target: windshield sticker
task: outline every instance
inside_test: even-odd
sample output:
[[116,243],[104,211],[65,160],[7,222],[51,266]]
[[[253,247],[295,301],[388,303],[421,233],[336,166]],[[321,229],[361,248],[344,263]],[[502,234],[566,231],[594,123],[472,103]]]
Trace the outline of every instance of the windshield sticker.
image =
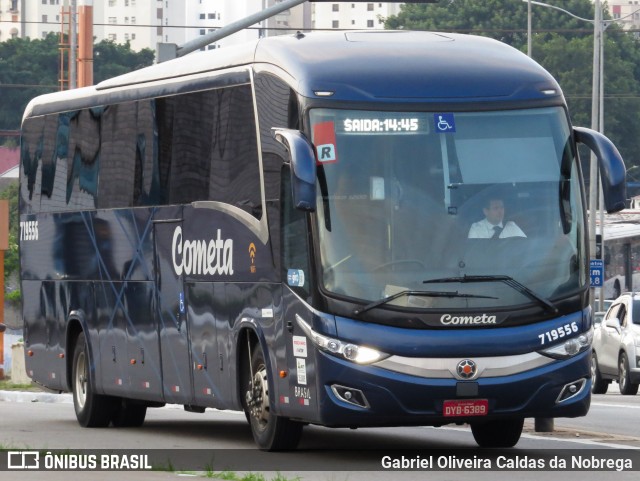
[[371,200],[385,200],[385,183],[383,177],[371,177],[370,194]]
[[445,133],[456,132],[454,113],[440,113],[438,114],[434,114],[434,118],[435,130],[438,133]]
[[295,269],[289,269],[287,273],[287,282],[289,286],[296,287],[304,287],[305,281],[305,275],[303,270]]
[[338,160],[336,146],[336,138],[334,122],[330,121],[315,124],[313,129],[314,143],[316,147],[317,164],[321,164],[336,163]]

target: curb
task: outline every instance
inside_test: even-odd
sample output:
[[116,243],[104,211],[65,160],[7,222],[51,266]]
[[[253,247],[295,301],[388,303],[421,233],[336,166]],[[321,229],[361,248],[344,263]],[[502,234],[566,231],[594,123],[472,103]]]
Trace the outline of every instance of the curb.
[[47,403],[73,403],[72,394],[67,393],[61,394],[42,392],[34,392],[12,391],[0,390],[0,402],[29,402],[34,403],[38,402]]

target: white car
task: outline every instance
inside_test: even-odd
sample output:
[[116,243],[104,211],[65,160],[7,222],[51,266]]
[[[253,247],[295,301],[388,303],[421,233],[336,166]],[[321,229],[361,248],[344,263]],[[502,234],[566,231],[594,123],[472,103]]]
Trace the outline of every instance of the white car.
[[592,361],[592,393],[597,394],[602,394],[606,392],[611,381],[616,380],[619,385],[620,392],[625,395],[635,395],[638,391],[640,380],[640,294],[625,293],[616,299],[606,313],[603,320],[594,332]]

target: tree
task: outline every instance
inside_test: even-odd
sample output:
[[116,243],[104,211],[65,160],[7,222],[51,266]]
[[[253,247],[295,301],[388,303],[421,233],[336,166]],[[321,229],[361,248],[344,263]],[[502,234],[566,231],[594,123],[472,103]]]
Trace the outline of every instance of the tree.
[[103,40],[94,46],[94,79],[95,83],[151,65],[154,61],[155,55],[154,51],[148,49],[144,49],[138,52],[132,51],[129,42],[125,44],[117,44],[112,41]]
[[[29,101],[36,96],[59,90],[59,81],[60,55],[58,34],[51,33],[43,39],[15,38],[0,43],[0,115],[0,129],[11,130],[19,130],[23,113]],[[132,51],[129,43],[123,45],[104,40],[94,45],[94,79],[96,83],[110,77],[132,71],[152,64],[154,60],[154,51],[145,48],[139,52]]]
[[[568,104],[574,125],[591,126],[592,71],[593,65],[593,25],[559,11],[534,5],[532,13],[533,58],[544,67],[559,81]],[[491,37],[526,52],[527,38],[527,3],[516,0],[442,0],[437,4],[405,4],[398,15],[387,18],[386,28],[397,29],[430,30],[469,33]],[[640,135],[640,43],[630,34],[625,34],[617,25],[613,24],[605,32],[604,62],[604,133],[615,142],[629,167],[640,164],[640,147],[636,140]],[[561,2],[561,8],[585,19],[594,19],[594,8],[591,0],[570,0]]]
[[[442,0],[437,4],[406,4],[402,6],[399,15],[387,18],[386,27],[392,29],[430,30],[469,33],[491,37],[502,41],[516,48],[521,48],[527,44],[527,4],[519,0]],[[582,35],[592,33],[593,29],[586,23],[552,9],[533,6],[532,29],[536,32],[544,32],[543,37],[557,31]],[[583,18],[593,18],[593,5],[590,0],[570,0],[562,2],[561,7]]]
[[40,40],[33,40],[22,38],[11,39],[0,43],[0,96],[2,100],[0,104],[0,129],[13,130],[19,130],[23,111],[28,103],[35,96],[54,91],[58,89],[58,69],[59,59],[58,40],[56,34],[51,34]]
[[[9,200],[9,248],[4,255],[4,262],[5,288],[10,284],[9,280],[18,273],[19,269],[18,239],[19,233],[18,198],[18,182],[13,182],[0,192],[0,199],[5,199]],[[19,295],[19,290],[16,290],[16,295]],[[11,298],[6,299],[11,301]]]

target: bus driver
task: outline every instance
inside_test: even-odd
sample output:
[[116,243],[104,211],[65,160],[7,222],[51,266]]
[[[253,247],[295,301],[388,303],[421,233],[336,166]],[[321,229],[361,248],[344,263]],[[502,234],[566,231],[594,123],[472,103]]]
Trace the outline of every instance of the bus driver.
[[505,209],[503,200],[499,198],[488,198],[483,208],[485,219],[472,224],[468,234],[468,238],[489,238],[493,239],[513,237],[526,237],[523,231],[512,221],[504,222]]

